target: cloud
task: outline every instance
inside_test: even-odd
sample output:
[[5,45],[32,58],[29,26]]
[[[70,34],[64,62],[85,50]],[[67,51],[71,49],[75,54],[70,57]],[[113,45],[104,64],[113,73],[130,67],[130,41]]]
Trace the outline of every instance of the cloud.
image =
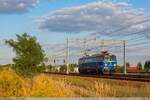
[[[148,18],[148,16],[144,11],[143,9],[136,9],[131,6],[128,3],[124,2],[119,2],[115,3],[111,2],[93,2],[95,3],[91,3],[84,5],[73,7],[64,8],[59,10],[54,11],[53,13],[49,15],[45,15],[37,18],[38,23],[39,25],[39,29],[51,31],[56,32],[69,32],[73,33],[88,32],[99,32],[99,33],[103,32],[103,35],[105,32],[105,34],[125,26],[133,24],[146,19]],[[146,28],[150,25],[148,22],[147,24],[145,24],[135,25],[123,31],[124,33],[137,31]]]
[[39,1],[40,0],[0,0],[0,14],[19,14],[17,13],[21,14],[29,11],[31,7],[32,8],[35,7],[37,3],[38,5]]
[[[35,20],[37,20],[39,29],[44,30],[63,33],[65,32],[70,33],[77,33],[84,32],[89,33],[93,33],[95,34],[88,35],[91,40],[92,35],[99,34],[97,35],[102,34],[102,39],[107,39],[104,37],[108,36],[107,38],[108,40],[114,37],[116,41],[117,40],[116,38],[123,40],[124,39],[128,40],[130,42],[127,46],[127,56],[128,61],[132,61],[133,63],[137,63],[137,59],[139,58],[142,62],[146,59],[148,59],[149,55],[148,51],[149,45],[141,47],[140,42],[142,45],[146,45],[142,41],[146,41],[148,42],[150,37],[149,34],[150,31],[141,31],[148,29],[150,26],[150,19],[149,15],[145,10],[141,8],[137,9],[133,7],[129,4],[125,2],[114,2],[116,3],[108,2],[93,2],[95,3],[91,3],[79,6],[73,7],[69,7],[54,11],[49,14],[42,16],[39,17]],[[70,52],[69,50],[70,56],[70,57],[73,55],[77,55],[78,58],[81,57],[81,52],[85,50],[90,49],[92,48],[91,52],[94,53],[98,52],[97,53],[101,51],[102,46],[101,42],[93,42],[95,40],[91,41],[89,41],[88,45],[84,46],[84,42],[76,42],[78,43],[71,45],[69,42]],[[123,62],[123,44],[115,43],[115,45],[110,43],[107,43],[111,45],[107,50],[117,55],[119,62]],[[67,47],[65,45],[60,47],[58,46],[52,48],[57,48],[56,52],[55,53],[55,49],[53,54],[57,53],[58,50],[61,53],[57,55],[61,56],[60,55],[64,57],[65,53],[62,53],[63,50],[62,49]],[[120,31],[116,32],[115,33],[114,31],[119,29],[125,29]],[[133,46],[128,47],[132,44],[136,44]],[[143,60],[138,57],[142,56]],[[135,45],[139,46],[140,47],[135,47]],[[135,32],[139,32],[138,34]]]

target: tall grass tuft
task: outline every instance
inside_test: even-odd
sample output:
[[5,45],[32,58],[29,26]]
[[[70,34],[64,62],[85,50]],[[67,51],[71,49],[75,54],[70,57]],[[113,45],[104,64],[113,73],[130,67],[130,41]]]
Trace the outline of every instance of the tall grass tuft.
[[101,96],[105,97],[112,96],[116,96],[116,90],[113,88],[112,87],[110,84],[101,82],[95,82],[94,88],[95,90],[95,96]]
[[11,71],[4,71],[6,70],[0,72],[0,97],[10,97],[14,96],[12,97],[16,96],[14,97],[26,96],[26,90],[24,86],[24,80],[21,79],[15,72]]
[[66,96],[70,96],[74,93],[70,90],[69,84],[66,84],[63,80],[59,81],[54,81],[51,77],[44,74],[41,74],[41,75],[34,77],[33,82],[33,86],[31,92],[32,90],[31,96],[41,97],[42,96],[48,96],[55,97],[59,96],[60,97]]
[[43,75],[35,76],[33,79],[33,86],[31,92],[31,96],[39,96],[37,97],[44,96],[55,96],[55,93],[58,91],[55,91],[53,84],[54,86],[54,84],[51,78],[46,76],[42,74]]

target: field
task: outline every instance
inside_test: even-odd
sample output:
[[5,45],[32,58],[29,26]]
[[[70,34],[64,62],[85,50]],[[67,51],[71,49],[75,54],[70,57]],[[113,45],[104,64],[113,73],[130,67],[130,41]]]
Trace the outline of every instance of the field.
[[40,74],[35,76],[31,78],[27,78],[19,76],[13,71],[0,70],[0,97],[48,97],[150,97],[150,85],[149,83],[139,82],[117,80],[105,79],[91,78],[87,77],[73,76],[55,75],[49,74]]

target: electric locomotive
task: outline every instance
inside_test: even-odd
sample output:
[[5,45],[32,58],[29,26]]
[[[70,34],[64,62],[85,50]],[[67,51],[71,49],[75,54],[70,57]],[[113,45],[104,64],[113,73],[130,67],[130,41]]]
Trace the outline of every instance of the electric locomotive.
[[117,64],[117,61],[116,56],[106,51],[104,51],[98,54],[96,54],[89,56],[85,56],[79,59],[78,63],[79,65],[79,71],[82,75],[83,72],[84,74],[87,73],[91,73],[104,74],[104,72],[109,72],[110,76],[111,74],[111,73],[115,71],[115,68]]

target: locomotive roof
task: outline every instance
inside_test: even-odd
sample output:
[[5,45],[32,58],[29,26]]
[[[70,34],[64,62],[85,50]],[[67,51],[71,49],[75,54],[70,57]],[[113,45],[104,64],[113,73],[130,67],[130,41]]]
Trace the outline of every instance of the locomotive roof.
[[90,58],[94,57],[105,56],[116,56],[112,54],[107,52],[102,52],[100,53],[91,55],[90,57],[90,55],[82,57],[81,59],[84,58],[89,58],[92,57]]

